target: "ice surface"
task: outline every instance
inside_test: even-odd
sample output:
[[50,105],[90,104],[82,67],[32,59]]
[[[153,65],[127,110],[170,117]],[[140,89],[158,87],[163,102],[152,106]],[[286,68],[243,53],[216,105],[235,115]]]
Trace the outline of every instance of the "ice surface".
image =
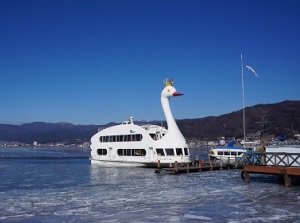
[[[299,222],[300,216],[299,212],[300,206],[300,186],[284,187],[275,176],[253,176],[249,185],[240,179],[240,170],[207,171],[185,174],[156,174],[153,169],[125,167],[103,167],[90,164],[88,159],[77,158],[87,154],[76,154],[72,153],[73,159],[6,159],[2,159],[0,163],[0,222],[115,222],[235,222]],[[42,152],[34,151],[34,157],[61,156],[50,151]],[[22,152],[15,151],[15,156],[21,156],[30,153],[23,148]],[[59,151],[64,157],[70,151]],[[1,155],[6,156],[5,151],[0,149]]]

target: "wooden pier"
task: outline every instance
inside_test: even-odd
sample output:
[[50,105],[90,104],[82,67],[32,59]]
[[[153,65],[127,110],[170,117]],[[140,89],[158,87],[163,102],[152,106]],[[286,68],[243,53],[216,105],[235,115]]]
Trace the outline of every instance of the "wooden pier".
[[291,177],[294,176],[300,177],[300,153],[254,153],[249,156],[247,156],[243,171],[241,173],[241,177],[245,182],[250,183],[250,174],[267,174],[278,175],[283,177],[285,186],[290,187],[291,185]]
[[216,163],[217,162],[211,160],[207,161],[201,160],[203,161],[194,161],[190,164],[185,164],[185,165],[175,162],[174,164],[170,164],[170,167],[165,167],[161,168],[160,162],[158,159],[157,168],[154,173],[176,173],[174,174],[183,173],[197,172],[204,171],[223,170],[224,169],[243,169],[244,165],[240,160],[236,159],[235,160],[234,162],[230,162],[229,158],[228,161],[223,161]]
[[255,152],[250,154],[245,154],[244,158],[240,159],[236,158],[234,162],[227,160],[222,160],[218,162],[210,160],[194,161],[189,164],[183,164],[175,162],[168,167],[161,167],[159,159],[156,168],[155,173],[176,173],[174,174],[185,173],[207,171],[233,169],[242,169],[241,173],[241,177],[245,182],[250,183],[250,174],[265,174],[278,175],[283,177],[285,186],[290,187],[291,185],[291,177],[295,176],[300,178],[300,153],[261,153]]

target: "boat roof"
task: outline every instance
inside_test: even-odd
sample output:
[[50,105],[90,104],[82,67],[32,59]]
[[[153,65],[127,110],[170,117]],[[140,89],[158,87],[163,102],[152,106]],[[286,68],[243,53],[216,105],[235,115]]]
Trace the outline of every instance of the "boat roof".
[[223,151],[227,150],[226,151],[230,150],[237,151],[246,151],[246,149],[244,147],[238,146],[233,147],[229,146],[230,147],[226,146],[219,146],[212,148],[212,150]]

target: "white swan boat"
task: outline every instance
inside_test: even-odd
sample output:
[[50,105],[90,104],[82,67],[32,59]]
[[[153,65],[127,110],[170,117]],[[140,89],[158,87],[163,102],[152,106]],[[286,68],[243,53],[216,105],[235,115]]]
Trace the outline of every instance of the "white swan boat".
[[133,123],[133,117],[121,124],[104,129],[95,134],[91,139],[91,159],[90,157],[91,163],[95,163],[109,165],[122,165],[141,166],[156,167],[159,160],[161,166],[169,166],[177,161],[180,164],[190,163],[191,161],[189,149],[186,141],[179,129],[173,117],[170,106],[169,101],[170,98],[183,95],[173,87],[174,79],[164,79],[165,86],[161,94],[161,102],[168,128],[157,125],[148,125],[140,126]]

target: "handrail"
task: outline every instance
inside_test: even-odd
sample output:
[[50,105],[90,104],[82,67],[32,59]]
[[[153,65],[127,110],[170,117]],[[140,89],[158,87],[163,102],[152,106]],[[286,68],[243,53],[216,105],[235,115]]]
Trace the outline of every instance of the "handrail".
[[244,155],[244,160],[246,165],[258,165],[279,166],[284,166],[289,167],[293,166],[294,167],[300,167],[300,153],[283,153],[265,152],[261,153],[257,152],[251,152],[253,153],[248,153]]

